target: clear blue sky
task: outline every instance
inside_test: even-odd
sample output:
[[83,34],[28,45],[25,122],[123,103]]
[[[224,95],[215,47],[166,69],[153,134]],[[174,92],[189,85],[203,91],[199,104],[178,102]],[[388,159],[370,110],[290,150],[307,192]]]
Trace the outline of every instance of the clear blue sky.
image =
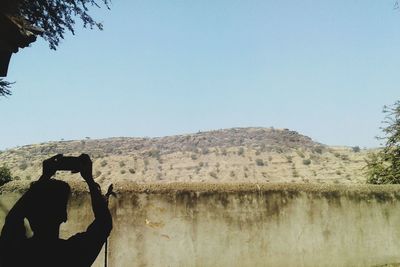
[[379,144],[373,137],[379,134],[382,106],[400,99],[400,10],[393,10],[394,0],[336,1],[243,1],[230,0],[208,1],[130,1],[114,0],[111,10],[93,10],[94,16],[104,23],[104,31],[78,30],[76,36],[67,35],[57,51],[51,51],[46,43],[40,40],[12,57],[8,80],[15,81],[12,97],[0,99],[1,128],[0,149],[52,140],[111,137],[116,136],[161,136],[232,127],[260,126],[292,129],[309,136],[315,140],[330,145],[354,145],[373,147]]

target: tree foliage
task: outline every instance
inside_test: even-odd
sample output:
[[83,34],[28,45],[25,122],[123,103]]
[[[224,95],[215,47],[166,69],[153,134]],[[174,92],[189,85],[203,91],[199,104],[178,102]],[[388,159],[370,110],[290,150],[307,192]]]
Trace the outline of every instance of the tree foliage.
[[49,44],[51,49],[56,49],[59,44],[60,40],[64,38],[65,31],[70,31],[73,35],[76,31],[74,29],[77,17],[82,22],[84,27],[89,27],[90,29],[97,28],[101,30],[104,26],[102,24],[94,20],[89,14],[89,7],[99,7],[102,5],[109,9],[110,0],[20,0],[19,9],[20,14],[28,20],[34,25],[44,30],[43,37]]
[[12,83],[9,82],[2,79],[0,79],[0,96],[4,96],[11,95],[10,86]]
[[0,166],[0,186],[4,185],[6,183],[10,182],[12,179],[12,177],[10,169],[6,166],[2,166],[1,168]]
[[400,101],[396,101],[393,105],[384,107],[383,112],[385,117],[383,122],[385,126],[381,128],[385,136],[377,138],[385,141],[385,145],[383,149],[376,153],[370,154],[367,160],[367,165],[366,169],[368,178],[366,182],[374,184],[400,184]]
[[[48,42],[51,49],[56,50],[61,40],[68,31],[75,35],[76,19],[82,22],[83,27],[92,29],[95,28],[102,30],[104,26],[89,15],[89,8],[96,7],[104,6],[109,10],[110,0],[0,0],[0,12],[10,15],[22,23],[18,26],[29,29],[31,24],[43,30],[42,37]],[[0,78],[0,97],[3,96],[11,95],[10,87],[11,83]]]

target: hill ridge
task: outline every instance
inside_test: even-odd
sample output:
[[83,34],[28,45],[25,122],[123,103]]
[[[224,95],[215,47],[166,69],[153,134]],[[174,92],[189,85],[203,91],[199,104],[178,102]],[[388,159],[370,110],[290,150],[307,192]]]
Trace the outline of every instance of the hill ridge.
[[[57,141],[28,145],[0,152],[0,166],[6,164],[10,167],[18,180],[31,180],[40,175],[42,161],[47,158],[56,154],[77,155],[84,153],[90,154],[94,163],[94,174],[100,183],[127,181],[143,183],[156,182],[280,182],[307,183],[361,183],[365,182],[362,171],[364,164],[364,158],[369,150],[354,151],[349,147],[331,147],[314,141],[309,137],[287,129],[280,129],[257,127],[237,127],[233,128],[161,137],[116,137],[97,139]],[[62,179],[69,179],[70,175],[63,173],[57,176]]]

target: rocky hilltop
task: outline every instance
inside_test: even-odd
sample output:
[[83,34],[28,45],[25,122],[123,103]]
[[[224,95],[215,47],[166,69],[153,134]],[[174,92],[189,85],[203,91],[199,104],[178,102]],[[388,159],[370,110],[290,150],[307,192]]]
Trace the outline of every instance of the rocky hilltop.
[[[261,128],[233,128],[190,134],[151,138],[139,138],[125,137],[90,140],[58,141],[24,146],[0,152],[0,165],[6,165],[11,168],[16,180],[34,180],[40,173],[42,160],[59,153],[66,155],[78,155],[85,152],[92,156],[94,163],[94,172],[97,179],[100,183],[104,183],[117,180],[132,181],[140,183],[151,182],[168,182],[175,181],[188,182],[192,181],[201,182],[280,182],[307,183],[311,182],[324,183],[364,183],[362,169],[367,151],[348,147],[330,147],[316,142],[308,137],[287,129]],[[62,173],[57,176],[62,179],[76,179],[67,173]]]

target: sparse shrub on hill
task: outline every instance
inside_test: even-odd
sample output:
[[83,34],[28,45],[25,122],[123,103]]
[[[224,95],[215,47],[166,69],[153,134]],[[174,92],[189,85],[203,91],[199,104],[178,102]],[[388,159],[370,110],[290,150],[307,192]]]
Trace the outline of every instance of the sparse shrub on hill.
[[264,166],[265,165],[263,160],[258,158],[257,160],[256,158],[256,165],[259,166]]
[[216,173],[214,172],[209,172],[209,174],[212,178],[217,179],[218,179],[218,177]]
[[145,168],[146,167],[149,165],[149,160],[147,158],[143,160]]
[[310,165],[311,164],[311,160],[309,159],[303,159],[303,164],[306,165]]
[[1,186],[11,181],[12,179],[12,175],[10,170],[7,166],[3,166],[1,167],[0,168],[0,186]]
[[161,154],[160,150],[154,149],[148,152],[148,156],[151,157],[158,159],[160,159]]
[[132,168],[130,168],[129,171],[131,174],[135,174],[135,170]]
[[305,158],[305,157],[304,153],[298,150],[296,150],[296,152],[301,158]]
[[207,148],[202,148],[201,151],[202,154],[205,155],[209,153],[209,149]]
[[354,146],[353,148],[352,146],[352,151],[355,153],[361,152],[359,151],[361,150],[359,146]]
[[199,173],[201,169],[201,167],[197,166],[195,168],[195,173],[198,174],[199,174]]
[[104,160],[100,162],[100,166],[103,167],[105,167],[107,165],[107,161],[105,160]]
[[23,171],[27,169],[28,165],[26,161],[24,161],[19,165],[19,169]]
[[367,182],[374,184],[400,184],[400,101],[396,101],[394,105],[384,107],[383,112],[385,114],[385,118],[383,122],[387,127],[381,127],[385,137],[380,137],[381,140],[385,140],[385,147],[380,151],[376,153],[370,154],[366,161],[367,165],[366,166]]
[[266,145],[265,144],[261,144],[260,149],[261,152],[265,152],[266,150]]
[[349,156],[347,155],[341,155],[340,158],[344,161],[348,161],[349,160]]
[[244,148],[242,147],[241,146],[238,150],[238,155],[240,156],[244,156]]
[[124,161],[120,161],[119,164],[119,165],[121,168],[125,166],[125,162]]
[[313,151],[319,154],[322,154],[323,152],[324,147],[322,146],[318,146],[314,148]]
[[191,159],[193,160],[197,160],[198,158],[199,157],[195,154],[191,154]]

